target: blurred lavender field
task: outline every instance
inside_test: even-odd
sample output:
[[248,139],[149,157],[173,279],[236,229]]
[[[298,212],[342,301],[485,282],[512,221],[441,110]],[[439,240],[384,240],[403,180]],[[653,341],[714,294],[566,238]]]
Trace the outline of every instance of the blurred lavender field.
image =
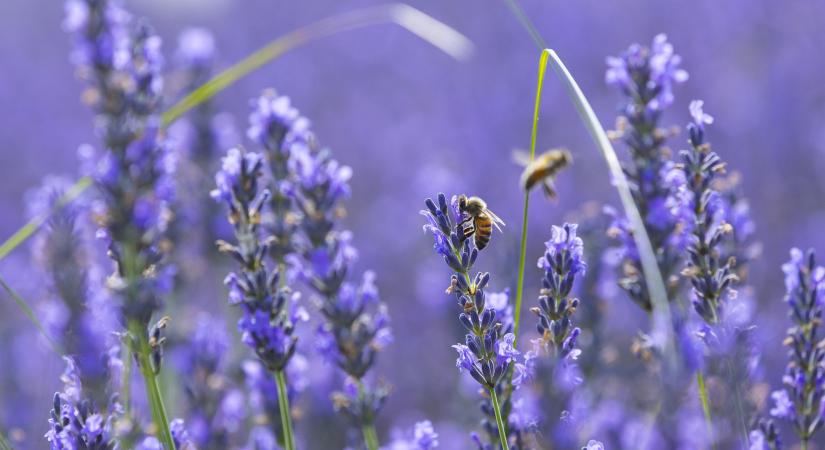
[[[393,387],[375,422],[382,449],[432,448],[410,444],[414,423],[431,420],[443,449],[479,448],[468,435],[472,430],[483,435],[477,383],[456,369],[454,344],[464,339],[454,298],[445,294],[451,272],[432,251],[430,234],[422,233],[424,200],[439,193],[479,195],[507,224],[478,259],[478,267],[492,274],[490,293],[516,288],[523,192],[517,183],[523,167],[513,162],[512,150],[529,148],[539,52],[503,2],[408,2],[467,36],[475,46],[469,61],[456,61],[396,25],[380,25],[338,34],[294,50],[215,96],[211,105],[234,130],[205,164],[211,168],[200,196],[216,223],[185,223],[175,230],[179,248],[197,252],[173,254],[181,286],[165,297],[164,315],[170,315],[161,382],[170,418],[185,418],[190,436],[205,434],[190,407],[192,392],[217,381],[193,376],[190,341],[199,340],[213,356],[229,345],[221,362],[221,426],[235,434],[225,442],[197,448],[277,448],[247,438],[272,385],[256,386],[255,354],[242,344],[235,323],[241,311],[228,305],[223,279],[238,264],[195,240],[216,235],[234,243],[223,205],[213,204],[206,192],[229,146],[240,142],[251,151],[264,150],[246,138],[251,102],[269,87],[288,97],[335,159],[352,168],[351,193],[340,227],[351,230],[359,256],[350,272],[355,284],[370,269],[392,320],[392,343],[384,348],[370,372]],[[825,251],[825,179],[817,172],[825,167],[825,3],[814,1],[671,1],[524,0],[521,4],[550,47],[557,51],[584,91],[605,128],[612,129],[623,100],[617,90],[605,82],[606,57],[620,54],[634,41],[648,46],[655,35],[666,33],[690,78],[674,87],[675,102],[662,115],[661,126],[682,128],[667,144],[675,152],[688,147],[689,103],[700,98],[715,121],[704,133],[731,173],[738,172],[755,228],[752,241],[762,252],[748,263],[747,287],[740,286],[740,297],[753,297],[752,336],[759,362],[746,393],[748,431],[775,406],[769,393],[781,388],[788,357],[783,341],[789,325],[782,267],[792,247]],[[601,212],[604,204],[622,210],[604,162],[554,74],[547,73],[536,151],[562,146],[568,148],[576,161],[558,177],[556,203],[534,193],[531,202],[520,347],[538,336],[530,308],[536,305],[543,272],[535,267],[554,224],[579,221],[589,273],[573,289],[580,302],[573,323],[582,328],[579,384],[573,392],[554,387],[553,369],[540,364],[520,410],[536,439],[509,448],[579,449],[595,438],[611,449],[711,448],[692,378],[677,413],[650,414],[659,388],[652,385],[656,372],[635,348],[638,331],[650,331],[647,315],[618,287],[607,257],[594,251],[608,247],[610,219]],[[32,193],[48,175],[80,177],[79,145],[101,147],[92,112],[81,100],[85,87],[71,61],[72,37],[63,30],[63,2],[39,0],[0,1],[0,165],[5,168],[0,187],[0,238],[9,236],[30,219],[36,201]],[[136,19],[144,17],[162,39],[166,62],[162,105],[167,108],[193,86],[177,50],[180,32],[195,25],[214,34],[216,73],[278,36],[321,18],[380,2],[271,2],[260,0],[125,0],[124,5]],[[0,432],[18,449],[45,448],[53,395],[62,390],[65,365],[5,291],[0,296]],[[315,329],[322,321],[305,288],[305,306],[312,318],[297,331],[304,383],[291,397],[298,449],[365,448],[360,432],[333,410],[330,393],[341,389],[342,375],[317,352]],[[0,274],[29,304],[51,333],[64,319],[38,257],[43,238],[40,234],[0,261]],[[711,399],[718,409],[716,448],[765,448],[738,438],[738,425],[726,409],[732,399],[724,381],[708,377]],[[151,423],[142,383],[134,381],[134,407]],[[786,448],[800,448],[790,423],[778,420]],[[817,430],[806,449],[825,449],[825,430]],[[184,141],[185,129],[170,128],[171,141]],[[620,159],[628,161],[625,145],[616,144]],[[685,315],[699,320],[685,299]],[[102,283],[110,267],[90,280]]]

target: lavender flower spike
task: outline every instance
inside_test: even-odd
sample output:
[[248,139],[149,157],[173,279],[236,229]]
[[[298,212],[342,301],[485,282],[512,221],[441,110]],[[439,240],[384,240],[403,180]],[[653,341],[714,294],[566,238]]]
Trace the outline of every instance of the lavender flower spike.
[[553,226],[551,239],[547,241],[545,255],[538,260],[538,267],[545,272],[539,299],[539,307],[535,307],[530,310],[540,318],[536,328],[541,336],[539,341],[542,347],[549,348],[561,361],[569,356],[575,358],[579,352],[575,348],[576,341],[580,333],[580,329],[572,326],[571,318],[579,304],[579,300],[570,296],[575,279],[584,275],[587,266],[583,259],[583,241],[576,235],[577,225],[567,223],[562,226]]
[[689,278],[692,286],[694,308],[708,325],[716,325],[720,320],[724,301],[733,295],[732,285],[738,280],[733,266],[735,261],[720,261],[720,245],[726,235],[732,234],[732,226],[724,222],[720,193],[713,189],[712,184],[719,174],[724,172],[725,165],[704,139],[705,125],[713,122],[713,118],[702,111],[703,102],[697,100],[690,103],[690,109],[693,120],[688,126],[692,148],[681,152],[682,168],[686,182],[684,189],[684,204],[688,206],[689,213],[686,218],[686,225],[692,232],[692,241],[688,247],[689,259],[682,273]]
[[[664,34],[655,37],[651,46],[645,47],[635,44],[618,57],[608,58],[607,83],[618,88],[624,97],[614,138],[623,142],[629,151],[630,159],[624,166],[635,202],[643,219],[654,250],[657,254],[658,264],[669,290],[668,297],[671,301],[675,298],[676,279],[675,273],[682,260],[685,232],[678,227],[681,217],[673,212],[672,203],[685,180],[673,176],[674,166],[665,148],[668,132],[660,128],[660,119],[663,111],[673,103],[673,87],[686,80],[688,74],[680,68],[681,59],[675,52]],[[620,285],[639,306],[649,312],[652,307],[647,288],[642,278],[642,270],[638,253],[624,217],[617,216],[610,233],[619,237],[624,250],[623,273]]]
[[160,371],[163,340],[159,334],[169,319],[163,318],[150,327],[151,317],[161,309],[163,296],[171,287],[172,268],[165,264],[165,249],[170,248],[164,234],[172,214],[168,206],[174,195],[173,173],[175,169],[174,159],[160,132],[159,106],[162,86],[161,67],[163,62],[160,39],[146,24],[140,23],[129,29],[129,17],[115,0],[68,0],[65,27],[76,39],[74,58],[81,76],[90,84],[85,96],[95,112],[95,123],[106,150],[98,155],[85,151],[87,174],[94,180],[100,199],[97,215],[101,228],[98,234],[108,242],[109,255],[116,268],[106,282],[121,301],[121,321],[128,328],[127,343],[136,357],[146,385],[155,424],[166,447],[175,448],[156,377]]
[[269,197],[269,191],[259,189],[259,181],[263,167],[263,157],[256,153],[248,153],[239,148],[232,148],[222,160],[222,168],[215,176],[217,187],[211,194],[213,198],[225,204],[228,209],[228,220],[234,229],[237,245],[219,240],[218,248],[239,262],[240,270],[229,274],[224,282],[229,287],[229,304],[239,305],[243,312],[238,324],[244,344],[254,350],[259,359],[277,377],[280,402],[280,410],[286,449],[295,449],[284,373],[285,367],[295,352],[297,337],[293,335],[295,322],[300,312],[291,306],[298,298],[287,288],[279,285],[281,274],[275,270],[268,270],[265,263],[270,239],[262,239],[260,235],[261,212]]
[[[45,436],[50,445],[50,450],[113,450],[117,447],[113,425],[115,417],[97,411],[92,402],[82,398],[82,389],[79,370],[71,358],[66,357],[67,368],[61,378],[64,383],[64,391],[54,395],[54,404],[49,422],[51,427]],[[111,410],[116,412],[119,408],[113,401]]]
[[351,245],[352,233],[339,227],[344,210],[344,202],[350,195],[349,180],[352,174],[351,168],[337,163],[329,150],[317,148],[314,141],[306,133],[307,119],[302,119],[284,97],[265,97],[260,100],[265,104],[253,116],[250,137],[260,136],[256,130],[265,128],[269,130],[265,136],[274,182],[278,187],[278,160],[288,156],[288,177],[279,183],[282,188],[289,187],[293,214],[300,217],[299,232],[294,241],[294,254],[287,260],[318,295],[320,311],[324,319],[317,332],[318,348],[326,358],[338,366],[348,377],[343,390],[333,394],[334,407],[361,428],[368,449],[377,450],[379,445],[374,425],[375,418],[389,394],[389,388],[382,383],[369,387],[366,378],[378,355],[393,339],[387,306],[379,299],[374,272],[366,271],[357,284],[347,280],[358,251]]
[[[503,323],[503,317],[498,317],[495,309],[487,304],[485,290],[490,280],[490,273],[477,273],[471,276],[471,270],[479,255],[480,251],[466,234],[463,223],[466,214],[460,210],[456,195],[448,205],[446,196],[440,193],[435,201],[429,198],[425,201],[426,209],[420,212],[427,220],[423,230],[432,234],[434,241],[434,249],[453,273],[447,293],[455,295],[462,312],[457,316],[466,331],[465,342],[453,345],[458,354],[456,365],[460,372],[466,372],[485,389],[493,405],[483,407],[494,412],[496,424],[489,424],[485,419],[484,423],[488,429],[491,441],[498,441],[504,449],[510,448],[506,427],[507,419],[501,412],[510,410],[510,399],[501,387],[501,382],[512,366],[526,368],[527,358],[514,348],[515,337]],[[525,380],[525,376],[519,376],[515,380]],[[504,397],[499,405],[499,395]],[[482,438],[475,436],[478,443]]]
[[825,422],[825,340],[822,336],[823,330],[822,324],[825,307],[825,268],[817,265],[813,251],[809,251],[805,255],[801,250],[794,248],[791,252],[791,260],[781,267],[785,275],[786,294],[785,299],[790,309],[790,315],[793,325],[788,331],[784,344],[789,347],[789,360],[783,380],[784,388],[771,394],[777,405],[770,412],[774,417],[790,421],[805,448]]

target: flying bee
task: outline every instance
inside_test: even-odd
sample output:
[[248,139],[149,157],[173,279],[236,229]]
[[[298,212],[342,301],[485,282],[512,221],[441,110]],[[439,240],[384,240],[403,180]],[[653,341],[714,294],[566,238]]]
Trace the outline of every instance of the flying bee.
[[[466,213],[468,217],[459,223],[463,231],[463,240],[473,236],[477,250],[483,250],[489,243],[492,236],[493,226],[500,231],[505,224],[500,218],[487,208],[486,202],[477,196],[468,197],[462,194],[458,199],[459,212],[463,214]],[[463,226],[469,222],[473,222],[469,228]]]
[[516,150],[513,154],[514,160],[525,167],[520,179],[520,185],[528,193],[536,184],[541,183],[544,191],[548,198],[555,200],[557,196],[554,184],[556,175],[562,170],[572,164],[573,160],[571,153],[565,149],[551,149],[540,155],[531,161],[525,151]]

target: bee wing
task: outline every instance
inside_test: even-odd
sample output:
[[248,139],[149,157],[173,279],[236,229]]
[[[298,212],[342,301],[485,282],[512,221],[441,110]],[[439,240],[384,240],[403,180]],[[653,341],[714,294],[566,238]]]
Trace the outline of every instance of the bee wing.
[[492,220],[492,224],[500,231],[498,232],[503,232],[501,228],[501,227],[505,225],[504,221],[500,218],[494,213],[488,209],[486,209],[485,212],[491,219]]
[[549,177],[544,179],[542,186],[545,193],[548,198],[552,200],[557,200],[557,195],[553,181],[551,177]]
[[517,164],[521,166],[527,166],[531,162],[529,154],[526,150],[522,149],[512,149],[512,160]]

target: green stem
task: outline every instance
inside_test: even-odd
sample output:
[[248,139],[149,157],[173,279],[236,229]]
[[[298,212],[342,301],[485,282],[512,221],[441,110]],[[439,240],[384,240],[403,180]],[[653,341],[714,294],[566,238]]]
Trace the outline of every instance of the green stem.
[[[529,191],[525,191],[524,196],[519,261],[514,313],[514,334],[517,341],[519,333],[521,308],[522,304],[527,242],[529,198]],[[530,143],[530,151],[529,158],[531,162],[534,159],[536,146],[538,123],[541,101],[541,96],[547,65],[548,56],[547,52],[542,52],[540,57],[537,86],[536,88],[534,110]]]
[[379,450],[379,443],[375,429],[374,425],[370,423],[363,426],[362,431],[367,449],[370,450]]
[[715,446],[713,438],[712,416],[705,381],[702,372],[697,369],[696,376],[697,384],[702,407],[704,413],[707,430],[707,434],[711,444],[711,448],[715,450]]
[[140,370],[143,377],[151,411],[153,422],[157,430],[159,440],[166,450],[176,450],[169,425],[168,416],[164,404],[157,376],[153,367],[151,360],[151,352],[145,328],[138,324],[131,324],[130,329],[131,337],[137,348],[133,350],[137,357]]
[[494,388],[488,388],[489,392],[492,402],[494,411],[501,444],[502,450],[509,450],[506,428],[503,420],[499,403],[497,395]]
[[294,434],[289,403],[286,381],[284,370],[276,371],[276,377],[279,402],[279,409],[284,439],[285,450],[295,450]]
[[[362,426],[362,432],[367,450],[379,450],[379,442],[372,419],[370,420]],[[363,400],[365,393],[365,388],[363,383],[359,378],[357,381],[359,400]]]

